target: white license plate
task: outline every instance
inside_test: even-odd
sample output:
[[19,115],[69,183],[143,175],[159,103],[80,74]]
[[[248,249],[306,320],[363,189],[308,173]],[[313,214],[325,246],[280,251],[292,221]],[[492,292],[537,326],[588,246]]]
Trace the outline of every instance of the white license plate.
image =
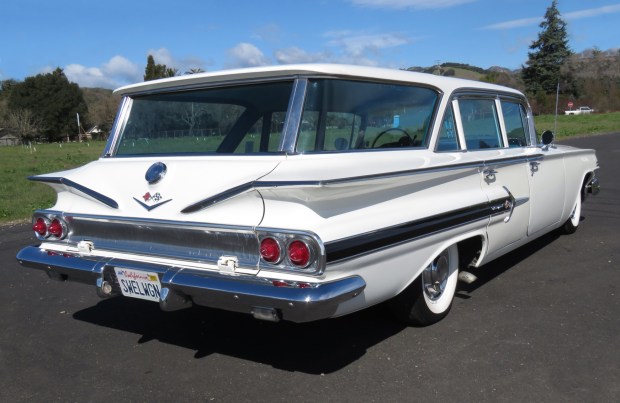
[[158,302],[160,297],[161,285],[157,274],[149,272],[116,267],[114,268],[122,294],[126,297],[136,298]]

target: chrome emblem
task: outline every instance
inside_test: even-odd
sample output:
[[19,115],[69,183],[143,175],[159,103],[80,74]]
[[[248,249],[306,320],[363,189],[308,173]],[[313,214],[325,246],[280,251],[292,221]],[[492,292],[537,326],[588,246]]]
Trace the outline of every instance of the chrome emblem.
[[135,197],[133,199],[144,208],[148,211],[150,211],[168,202],[172,201],[172,199],[164,200],[162,195],[158,192],[154,194],[149,193],[151,192],[146,192],[141,198],[145,201],[143,202]]
[[167,171],[167,168],[165,164],[161,162],[156,162],[147,169],[145,176],[146,181],[150,184],[154,184],[160,181],[165,175]]

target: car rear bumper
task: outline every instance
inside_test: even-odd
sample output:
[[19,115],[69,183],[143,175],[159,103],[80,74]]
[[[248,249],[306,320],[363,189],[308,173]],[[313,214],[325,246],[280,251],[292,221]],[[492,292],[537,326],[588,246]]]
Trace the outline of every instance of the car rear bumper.
[[292,282],[275,281],[279,286],[274,285],[274,280],[250,275],[222,274],[215,272],[133,261],[104,258],[93,259],[74,254],[49,251],[36,246],[28,246],[19,251],[16,258],[22,266],[45,271],[51,279],[75,281],[95,285],[100,296],[105,297],[120,295],[120,290],[114,268],[123,268],[148,272],[157,274],[161,283],[161,292],[159,298],[159,306],[166,311],[172,311],[188,307],[194,304],[238,312],[249,313],[260,319],[276,321],[281,319],[297,322],[305,322],[332,317],[342,303],[358,296],[364,289],[366,284],[360,276],[352,276],[329,282],[319,283],[305,283],[303,288]]

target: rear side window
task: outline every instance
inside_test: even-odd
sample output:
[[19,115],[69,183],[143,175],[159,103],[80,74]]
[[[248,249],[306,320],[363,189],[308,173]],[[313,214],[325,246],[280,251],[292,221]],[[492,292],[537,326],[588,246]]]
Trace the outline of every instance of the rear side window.
[[503,100],[501,103],[502,110],[508,141],[509,147],[523,147],[529,145],[527,133],[527,116],[523,104]]
[[459,106],[466,145],[468,150],[475,150],[504,147],[499,122],[495,101],[492,99],[459,99]]
[[362,82],[333,79],[318,79],[309,81],[296,147],[297,152],[303,153],[320,152],[335,152],[353,150],[426,147],[432,122],[439,96],[436,90],[420,86],[385,83]]
[[460,149],[459,143],[453,109],[451,103],[447,109],[441,124],[438,140],[436,148],[437,151],[451,151]]

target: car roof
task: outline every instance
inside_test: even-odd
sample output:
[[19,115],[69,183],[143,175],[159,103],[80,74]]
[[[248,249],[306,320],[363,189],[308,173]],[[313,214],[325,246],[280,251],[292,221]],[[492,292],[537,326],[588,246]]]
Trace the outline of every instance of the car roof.
[[286,78],[301,76],[326,77],[335,77],[356,80],[354,79],[415,83],[435,87],[446,93],[450,93],[457,89],[477,89],[513,93],[517,95],[523,94],[515,89],[482,82],[415,72],[404,70],[374,67],[336,64],[297,64],[295,65],[281,65],[214,71],[180,76],[143,82],[125,86],[114,91],[121,95],[156,92],[172,88],[197,87],[204,85],[222,83],[233,83],[239,81]]

